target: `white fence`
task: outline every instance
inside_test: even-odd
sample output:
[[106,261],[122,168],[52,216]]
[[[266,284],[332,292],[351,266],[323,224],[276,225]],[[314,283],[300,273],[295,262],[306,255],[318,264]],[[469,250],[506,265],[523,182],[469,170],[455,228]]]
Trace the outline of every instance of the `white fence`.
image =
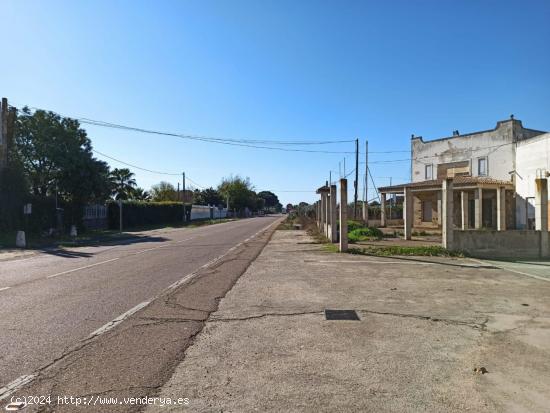
[[192,205],[191,214],[191,220],[206,219],[216,219],[225,218],[227,215],[227,209],[225,208],[220,210],[216,207],[207,206],[201,205]]

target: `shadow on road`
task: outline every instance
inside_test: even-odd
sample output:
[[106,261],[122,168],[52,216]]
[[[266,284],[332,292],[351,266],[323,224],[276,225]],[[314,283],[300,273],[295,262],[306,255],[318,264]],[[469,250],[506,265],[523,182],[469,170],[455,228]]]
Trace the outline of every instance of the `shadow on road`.
[[169,240],[168,238],[158,236],[136,235],[122,234],[118,237],[108,237],[79,241],[72,243],[62,243],[59,247],[47,248],[39,248],[40,251],[46,254],[53,255],[64,258],[87,258],[93,256],[94,252],[85,252],[76,250],[76,248],[87,247],[116,246],[137,244],[138,243],[152,243],[165,242]]

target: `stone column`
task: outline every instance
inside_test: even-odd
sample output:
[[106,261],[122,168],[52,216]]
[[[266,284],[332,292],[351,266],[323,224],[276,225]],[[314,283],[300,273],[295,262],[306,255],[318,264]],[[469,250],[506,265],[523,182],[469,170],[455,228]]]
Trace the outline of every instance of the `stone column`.
[[348,237],[347,214],[347,179],[340,179],[340,212],[339,216],[340,226],[339,249],[340,252],[346,252],[348,249]]
[[330,202],[330,208],[329,227],[330,231],[329,236],[330,241],[334,243],[337,242],[337,189],[336,185],[330,185],[330,197],[329,195]]
[[437,223],[438,221],[438,226],[441,226],[442,224],[442,196],[441,191],[438,191],[437,194],[437,206],[438,216]]
[[541,257],[547,257],[550,255],[548,225],[548,193],[547,178],[537,178],[535,181],[536,186],[535,207],[535,229],[540,232],[541,239],[540,246],[541,244],[541,249],[540,253]]
[[496,191],[496,196],[497,200],[496,204],[496,223],[497,231],[502,231],[506,230],[506,216],[505,187],[498,187]]
[[453,247],[453,233],[454,229],[453,220],[453,178],[445,178],[442,183],[442,223],[443,221],[442,230],[442,246],[447,249],[451,250]]
[[324,233],[325,222],[326,218],[325,212],[326,208],[326,194],[325,192],[321,192],[320,209],[320,224],[319,229],[321,233]]
[[329,192],[325,192],[325,208],[323,212],[325,221],[324,222],[324,227],[323,229],[325,237],[329,238],[329,233],[330,213],[330,197]]
[[461,216],[462,230],[467,230],[469,227],[469,203],[468,192],[464,191],[461,191]]
[[544,179],[535,179],[536,190],[535,199],[535,229],[539,231],[548,231],[548,194],[547,179]]
[[404,211],[403,215],[404,221],[404,239],[411,240],[414,215],[414,205],[413,196],[410,188],[404,187],[404,203],[403,207]]
[[481,229],[483,223],[482,222],[482,188],[477,188],[475,191],[475,229]]
[[386,227],[386,193],[381,193],[381,206],[380,204],[381,212],[381,227]]

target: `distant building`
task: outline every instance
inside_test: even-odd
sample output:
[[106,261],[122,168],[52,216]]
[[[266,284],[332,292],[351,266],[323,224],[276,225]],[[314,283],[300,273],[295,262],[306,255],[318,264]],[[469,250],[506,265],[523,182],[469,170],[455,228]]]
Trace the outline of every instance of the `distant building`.
[[[467,220],[465,228],[497,228],[497,215],[504,217],[506,228],[515,229],[531,228],[534,221],[534,178],[550,171],[549,157],[550,143],[550,134],[543,131],[524,128],[521,122],[512,117],[508,120],[499,121],[494,129],[462,135],[456,130],[452,136],[425,142],[422,137],[411,137],[411,167],[412,183],[379,188],[384,205],[387,195],[396,194],[403,194],[405,188],[410,188],[413,196],[413,228],[441,228],[441,187],[443,178],[454,177],[454,203],[458,206],[464,203],[464,215],[460,207],[454,208],[454,222],[460,225],[463,215]],[[385,217],[382,217],[382,225],[385,225]],[[499,194],[501,202],[497,202]]]

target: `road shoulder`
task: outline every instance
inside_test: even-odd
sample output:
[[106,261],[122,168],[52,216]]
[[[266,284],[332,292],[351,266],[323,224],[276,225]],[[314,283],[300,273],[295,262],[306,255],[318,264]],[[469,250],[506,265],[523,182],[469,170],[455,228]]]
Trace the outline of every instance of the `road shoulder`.
[[[222,301],[158,395],[165,398],[189,397],[192,412],[230,411],[449,411],[544,411],[550,402],[550,347],[545,340],[550,329],[550,308],[547,298],[550,288],[546,283],[526,277],[519,277],[491,266],[457,265],[457,259],[420,260],[416,266],[407,261],[383,257],[365,257],[325,252],[302,231],[277,231],[268,245]],[[324,309],[349,309],[357,311],[360,321],[329,321],[325,319]],[[180,411],[180,407],[149,407],[147,411]]]

